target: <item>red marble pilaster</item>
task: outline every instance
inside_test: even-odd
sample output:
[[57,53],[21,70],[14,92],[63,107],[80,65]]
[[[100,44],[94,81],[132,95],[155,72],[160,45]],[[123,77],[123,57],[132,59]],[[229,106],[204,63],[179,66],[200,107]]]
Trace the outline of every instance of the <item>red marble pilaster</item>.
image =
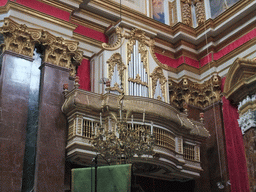
[[18,58],[22,56],[9,52],[5,52],[3,59],[1,72],[0,79],[0,110],[1,114],[0,121],[0,191],[21,191],[22,183],[23,160],[24,156],[25,148],[26,130],[28,110],[29,90],[30,90],[31,76],[32,58]]
[[57,67],[57,66],[46,63],[42,65],[41,92],[40,90],[39,117],[38,137],[37,144],[36,171],[35,178],[35,187],[36,191],[41,192],[49,191],[60,192],[64,192],[65,164],[65,157],[66,135],[66,119],[65,115],[61,112],[61,107],[64,101],[63,90],[63,84],[69,83],[69,71],[65,68]]

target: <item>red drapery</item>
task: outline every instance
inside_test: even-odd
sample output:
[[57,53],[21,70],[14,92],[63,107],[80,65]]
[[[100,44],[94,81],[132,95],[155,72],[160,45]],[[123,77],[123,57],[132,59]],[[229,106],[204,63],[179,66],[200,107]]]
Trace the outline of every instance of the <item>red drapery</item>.
[[[237,120],[239,116],[238,113],[237,108],[230,103],[231,102],[224,97],[222,98],[223,104],[223,116],[225,131],[226,145],[228,165],[231,185],[231,191],[234,192],[249,192],[249,184],[248,177],[246,160],[245,156],[244,145],[241,130],[238,124]],[[223,78],[222,85],[222,89],[225,81],[225,78]]]
[[91,91],[90,76],[90,61],[86,59],[83,59],[80,66],[78,66],[77,72],[77,76],[79,76],[80,82],[79,81],[80,87],[80,89],[83,89],[87,91]]

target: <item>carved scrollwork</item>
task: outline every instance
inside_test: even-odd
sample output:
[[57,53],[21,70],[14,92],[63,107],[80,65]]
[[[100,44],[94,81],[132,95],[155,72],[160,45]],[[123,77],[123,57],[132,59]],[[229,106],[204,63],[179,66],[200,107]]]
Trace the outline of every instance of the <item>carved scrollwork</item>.
[[130,81],[134,83],[140,84],[144,86],[148,87],[148,84],[146,82],[142,82],[141,78],[139,74],[137,74],[136,77],[136,79],[130,78],[132,77],[128,78],[128,81]]
[[170,80],[169,86],[170,96],[170,102],[175,105],[179,108],[183,108],[183,104],[185,103],[204,108],[215,102],[220,100],[221,98],[221,92],[220,88],[221,84],[221,78],[217,75],[213,75],[212,78],[202,84],[200,84],[193,82],[186,78],[184,78],[178,83],[173,82],[175,81]]
[[164,75],[163,72],[163,71],[160,67],[156,67],[150,76],[152,79],[152,91],[154,96],[157,84],[158,79],[161,86],[161,89],[163,97],[164,99],[165,97],[165,85],[167,81],[167,80]]
[[102,45],[103,49],[113,51],[119,49],[123,43],[122,42],[122,38],[124,35],[122,33],[122,29],[121,27],[117,27],[116,30],[117,39],[115,43],[112,45],[106,43],[102,43]]
[[107,62],[109,66],[108,69],[108,74],[109,74],[108,78],[111,79],[112,79],[113,74],[114,72],[114,68],[116,64],[117,66],[117,70],[119,71],[119,75],[120,79],[122,77],[121,81],[123,81],[124,77],[123,73],[126,68],[123,62],[122,63],[122,59],[120,53],[114,53]]
[[4,34],[4,44],[2,45],[3,51],[7,50],[12,51],[16,53],[31,57],[33,57],[33,53],[35,48],[36,43],[43,45],[45,49],[44,54],[44,62],[45,62],[70,69],[70,75],[75,77],[76,71],[76,66],[80,64],[83,55],[82,51],[78,51],[78,41],[65,40],[64,38],[55,36],[46,31],[39,29],[30,28],[25,25],[20,25],[8,18],[4,18],[4,25],[0,29],[0,33]]

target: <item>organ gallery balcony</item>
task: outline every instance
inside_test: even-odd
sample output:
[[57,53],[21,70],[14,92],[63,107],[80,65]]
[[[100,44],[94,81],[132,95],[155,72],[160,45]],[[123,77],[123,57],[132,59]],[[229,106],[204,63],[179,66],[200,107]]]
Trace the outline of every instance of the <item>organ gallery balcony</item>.
[[[183,180],[192,179],[200,176],[200,172],[203,171],[200,164],[200,143],[210,135],[201,122],[197,122],[187,118],[186,113],[181,113],[178,109],[165,102],[150,98],[124,95],[122,99],[122,109],[120,109],[119,101],[120,95],[108,93],[104,94],[99,94],[82,90],[77,87],[70,91],[65,90],[65,101],[62,107],[62,111],[66,114],[68,123],[68,131],[66,151],[68,160],[84,166],[90,166],[93,158],[96,154],[96,150],[92,144],[95,133],[101,126],[104,132],[116,132],[118,122],[121,118],[125,123],[127,129],[131,129],[138,134],[142,134],[138,130],[142,128],[150,133],[154,139],[153,151],[153,155],[134,155],[130,160],[135,166],[134,174],[162,178],[172,180]],[[105,164],[103,160],[98,163]],[[107,145],[106,150],[109,150]]]

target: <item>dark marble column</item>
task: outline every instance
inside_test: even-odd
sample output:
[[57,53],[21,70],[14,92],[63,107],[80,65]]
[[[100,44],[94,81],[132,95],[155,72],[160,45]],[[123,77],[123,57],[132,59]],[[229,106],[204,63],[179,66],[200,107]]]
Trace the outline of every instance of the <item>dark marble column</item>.
[[[196,179],[196,183],[195,192],[208,191],[221,191],[226,192],[230,191],[230,186],[226,184],[229,179],[226,154],[225,137],[222,110],[222,105],[220,101],[204,109],[200,109],[189,105],[189,117],[198,121],[200,120],[200,112],[204,112],[204,125],[209,132],[211,136],[202,143],[200,151],[201,155],[201,160],[202,164],[201,164],[204,171],[200,173],[200,178]],[[217,182],[221,182],[222,180],[224,184],[224,189],[218,189]]]
[[62,192],[64,191],[65,165],[65,157],[66,135],[66,119],[65,115],[61,112],[61,107],[64,101],[64,97],[62,93],[62,88],[64,83],[69,83],[69,73],[68,69],[60,67],[46,63],[44,63],[41,68],[41,83],[40,92],[39,115],[38,137],[37,142],[36,172],[35,175],[35,190],[38,192],[54,191],[55,192],[61,191]]
[[0,80],[0,113],[1,111],[0,120],[0,191],[20,191],[22,186],[23,156],[24,158],[25,146],[26,130],[28,114],[28,104],[30,91],[31,77],[32,62],[32,58],[18,58],[22,56],[6,51],[4,54],[3,59]]

